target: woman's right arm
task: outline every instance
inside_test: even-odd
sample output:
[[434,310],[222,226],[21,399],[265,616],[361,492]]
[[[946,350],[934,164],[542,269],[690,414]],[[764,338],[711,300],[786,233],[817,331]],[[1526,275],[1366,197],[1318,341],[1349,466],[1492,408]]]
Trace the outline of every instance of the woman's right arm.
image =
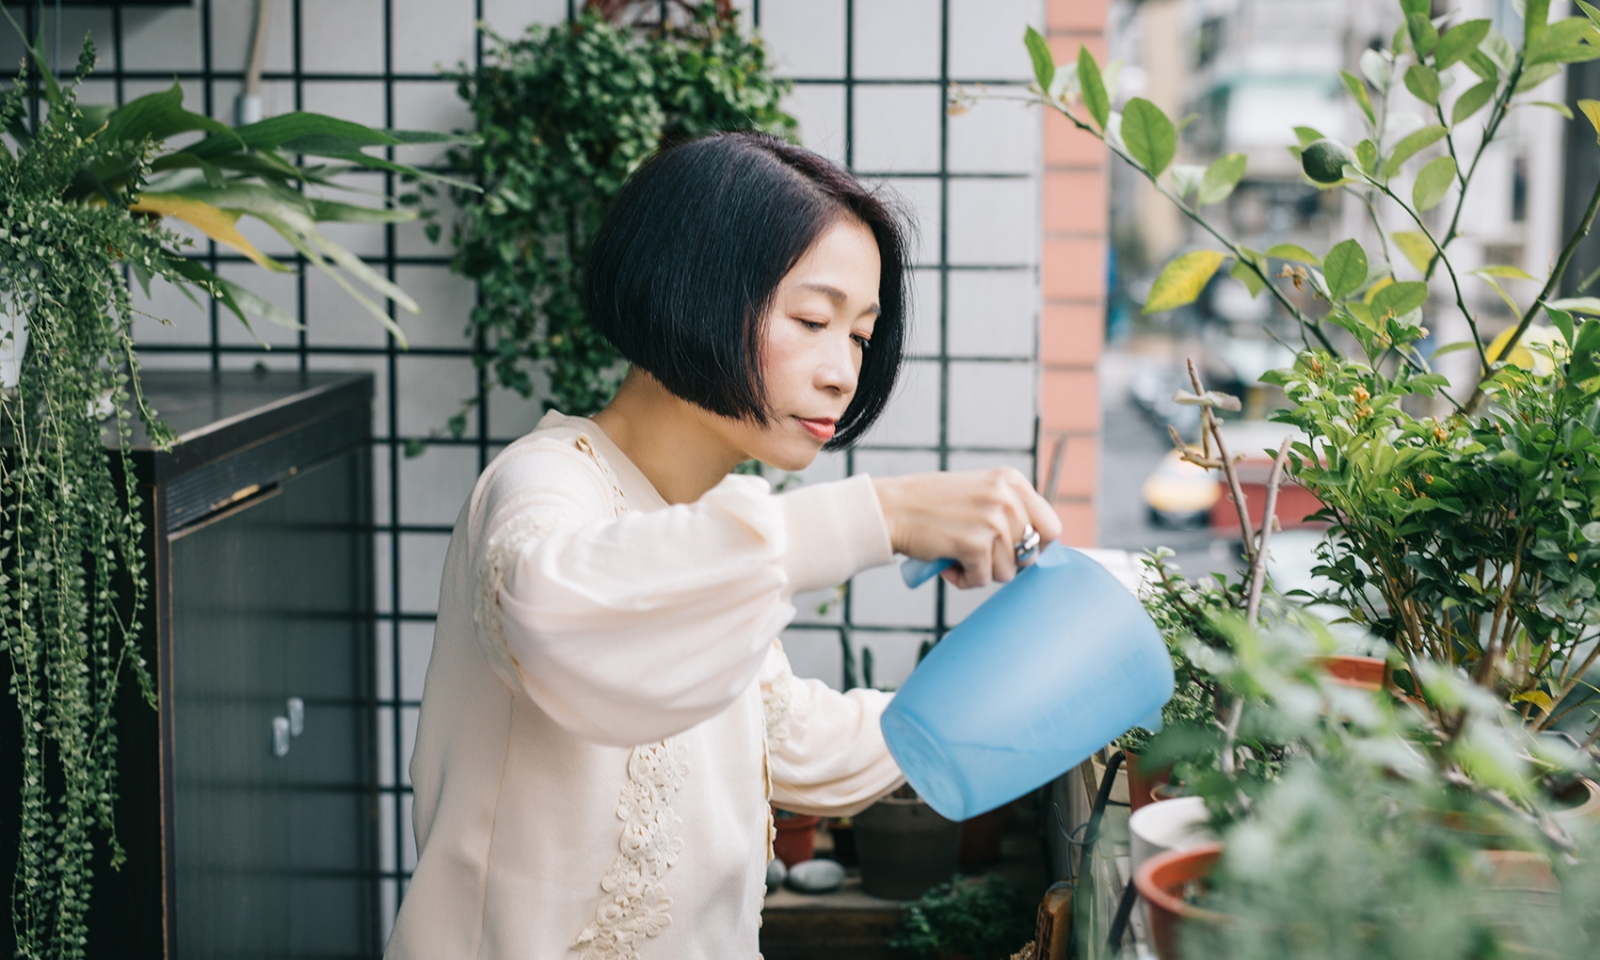
[[774,496],[761,479],[731,475],[694,503],[614,518],[612,492],[586,453],[555,440],[531,444],[497,467],[473,512],[480,586],[478,633],[491,664],[510,686],[524,691],[559,724],[593,741],[629,746],[669,737],[721,712],[755,680],[772,640],[793,617],[792,596],[841,583],[863,569],[889,562],[896,550],[921,558],[953,556],[963,565],[952,580],[963,586],[1009,578],[1015,568],[1010,550],[1028,521],[1049,539],[1059,532],[1053,513],[1015,471],[921,475],[877,480],[862,475]]
[[718,714],[748,689],[766,658],[772,640],[793,617],[793,595],[834,585],[893,558],[888,532],[871,479],[863,476],[774,496],[760,478],[731,475],[694,503],[614,517],[612,492],[588,456],[568,444],[534,443],[497,467],[473,512],[479,575],[478,633],[490,662],[508,684],[526,694],[563,727],[594,741],[628,746],[661,740]]

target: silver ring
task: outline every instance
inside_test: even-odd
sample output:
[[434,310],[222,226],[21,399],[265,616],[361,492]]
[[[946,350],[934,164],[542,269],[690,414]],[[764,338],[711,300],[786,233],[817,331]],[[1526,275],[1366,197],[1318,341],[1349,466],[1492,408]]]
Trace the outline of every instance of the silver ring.
[[1030,525],[1025,525],[1022,540],[1015,545],[1015,555],[1018,563],[1023,562],[1033,555],[1038,549],[1041,539],[1039,533]]

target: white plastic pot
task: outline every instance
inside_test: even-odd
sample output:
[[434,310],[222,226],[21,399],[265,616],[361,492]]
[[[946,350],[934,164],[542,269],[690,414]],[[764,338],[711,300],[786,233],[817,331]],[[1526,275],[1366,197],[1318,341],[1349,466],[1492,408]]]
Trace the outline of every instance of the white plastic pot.
[[1129,820],[1131,870],[1136,871],[1143,862],[1161,853],[1171,850],[1185,850],[1218,840],[1208,825],[1209,816],[1202,799],[1195,797],[1180,797],[1147,804],[1132,814]]

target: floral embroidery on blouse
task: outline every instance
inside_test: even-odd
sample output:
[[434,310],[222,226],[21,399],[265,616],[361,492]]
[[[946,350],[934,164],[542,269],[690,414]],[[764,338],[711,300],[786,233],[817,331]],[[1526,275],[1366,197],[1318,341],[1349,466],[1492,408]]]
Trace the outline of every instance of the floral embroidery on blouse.
[[641,941],[659,935],[671,922],[669,909],[673,900],[665,894],[664,876],[682,851],[681,818],[671,807],[671,801],[688,774],[687,747],[680,737],[672,737],[660,743],[633,747],[628,764],[628,779],[620,797],[617,814],[624,824],[619,844],[619,853],[600,882],[605,895],[598,907],[595,920],[572,943],[583,960],[638,960]]
[[789,732],[789,724],[793,711],[795,677],[786,663],[784,669],[762,691],[766,737],[771,742],[780,742],[788,738]]
[[499,592],[503,588],[506,575],[528,543],[546,536],[563,523],[562,519],[546,513],[516,516],[503,525],[490,539],[479,573],[477,603],[473,618],[479,627],[478,637],[486,657],[497,676],[514,691],[522,689],[518,667],[509,649],[504,633],[499,602]]

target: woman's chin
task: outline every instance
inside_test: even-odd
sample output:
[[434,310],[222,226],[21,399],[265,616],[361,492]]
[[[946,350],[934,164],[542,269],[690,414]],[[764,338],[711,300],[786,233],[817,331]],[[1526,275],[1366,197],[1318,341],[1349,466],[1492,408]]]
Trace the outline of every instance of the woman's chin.
[[821,447],[820,443],[807,439],[775,444],[771,448],[750,452],[751,457],[772,468],[790,473],[797,473],[809,467],[816,459]]

